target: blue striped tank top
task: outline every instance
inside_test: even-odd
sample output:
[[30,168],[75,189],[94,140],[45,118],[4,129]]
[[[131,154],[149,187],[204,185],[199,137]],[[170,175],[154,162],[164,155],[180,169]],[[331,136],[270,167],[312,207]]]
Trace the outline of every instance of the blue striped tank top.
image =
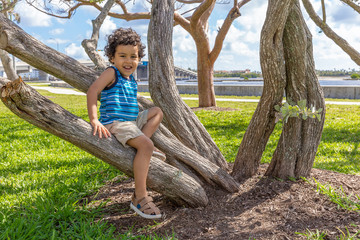
[[110,124],[115,120],[120,121],[135,121],[139,113],[139,109],[137,99],[137,84],[132,74],[129,79],[124,78],[115,66],[111,66],[115,71],[115,82],[111,86],[107,87],[101,92],[100,104],[100,118],[99,120],[103,125]]

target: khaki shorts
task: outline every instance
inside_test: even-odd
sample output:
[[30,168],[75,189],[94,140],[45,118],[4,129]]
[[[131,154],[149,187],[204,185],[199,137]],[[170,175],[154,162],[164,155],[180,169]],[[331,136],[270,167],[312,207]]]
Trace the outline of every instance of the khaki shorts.
[[148,110],[147,110],[140,112],[136,120],[137,121],[114,121],[114,122],[110,124],[104,125],[117,139],[124,147],[130,147],[126,143],[128,140],[144,135],[142,131],[141,130],[143,127],[147,122],[148,114]]

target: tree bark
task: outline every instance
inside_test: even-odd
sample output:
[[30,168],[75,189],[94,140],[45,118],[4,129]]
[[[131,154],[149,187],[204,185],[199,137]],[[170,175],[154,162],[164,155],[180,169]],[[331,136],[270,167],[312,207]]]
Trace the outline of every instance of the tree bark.
[[295,102],[306,99],[308,108],[313,106],[324,109],[321,113],[321,121],[314,119],[310,119],[304,120],[300,118],[291,118],[287,123],[283,123],[283,130],[278,144],[269,167],[265,175],[283,178],[293,177],[298,178],[301,176],[308,177],[310,173],[321,137],[325,116],[325,105],[322,90],[317,79],[314,64],[312,46],[312,37],[310,32],[306,25],[302,15],[299,2],[297,1],[289,15],[285,28],[283,37],[287,80],[286,97]]
[[167,125],[169,129],[184,145],[198,153],[205,158],[224,169],[228,167],[225,159],[207,131],[192,111],[183,101],[177,89],[175,81],[174,68],[172,50],[172,34],[174,6],[172,0],[164,1],[153,1],[152,17],[150,21],[148,33],[149,61],[149,89],[153,100],[156,106],[158,106],[163,110]]
[[[348,5],[352,8],[357,12],[360,14],[360,6],[358,4],[360,3],[357,3],[358,1],[354,0],[340,0],[343,2]],[[357,2],[355,4],[355,1]]]
[[[102,139],[92,135],[92,128],[90,124],[82,119],[72,114],[56,104],[44,97],[27,85],[20,79],[10,82],[4,80],[0,81],[0,88],[1,100],[12,112],[36,126],[57,136],[66,140],[104,161],[114,166],[129,176],[133,176],[132,164],[135,154],[135,150],[131,148],[126,149],[114,137]],[[156,158],[152,157],[147,181],[147,185],[152,189],[163,194],[179,204],[184,204],[196,207],[207,206],[208,199],[204,190],[195,180],[186,174]]]
[[285,60],[282,40],[283,32],[288,14],[293,3],[293,0],[282,0],[284,1],[269,0],[267,13],[264,25],[262,29],[260,43],[260,57],[261,65],[264,81],[263,93],[239,148],[236,158],[232,174],[237,180],[243,180],[255,174],[260,164],[260,161],[268,140],[275,126],[275,105],[280,105],[282,100],[286,83],[284,60]]
[[22,30],[20,27],[0,14],[0,48],[15,56],[25,62],[36,68],[48,73],[68,83],[75,88],[83,92],[86,92],[90,85],[97,78],[98,73],[94,70],[81,64],[74,59],[64,54],[58,52],[47,46]]
[[116,0],[108,0],[101,11],[101,12],[98,17],[94,20],[92,20],[93,30],[92,34],[91,39],[86,39],[82,41],[82,45],[86,52],[89,57],[95,65],[95,69],[99,71],[103,71],[106,67],[106,63],[102,57],[99,54],[97,50],[97,46],[99,37],[99,32],[102,25],[104,21],[115,1]]
[[360,52],[358,51],[354,48],[344,39],[338,35],[323,21],[320,18],[316,13],[313,8],[309,0],[304,0],[302,1],[306,10],[310,17],[315,23],[318,27],[322,29],[326,36],[333,40],[344,52],[348,54],[353,61],[357,64],[360,65]]
[[210,50],[207,45],[203,44],[197,43],[197,54],[198,52],[197,61],[198,90],[199,102],[199,107],[207,107],[216,106],[216,102],[214,86],[213,75],[213,70],[214,64],[209,60]]
[[13,80],[17,79],[18,77],[12,65],[12,61],[9,56],[7,52],[3,50],[0,49],[0,58],[6,74],[8,79]]

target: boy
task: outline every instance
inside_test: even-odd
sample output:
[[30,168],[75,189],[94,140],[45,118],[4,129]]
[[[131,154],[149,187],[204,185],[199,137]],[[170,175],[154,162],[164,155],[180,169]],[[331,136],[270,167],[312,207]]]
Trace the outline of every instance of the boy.
[[[153,219],[160,218],[161,214],[159,210],[152,201],[152,198],[148,196],[146,189],[146,181],[151,157],[154,153],[154,146],[150,138],[157,129],[163,118],[163,114],[160,108],[154,107],[139,113],[137,98],[137,84],[132,74],[136,69],[140,60],[144,55],[144,46],[141,42],[140,36],[130,28],[128,29],[121,28],[114,31],[108,38],[108,42],[104,52],[113,66],[107,68],[89,88],[87,94],[87,105],[90,122],[94,129],[93,135],[98,134],[100,138],[105,137],[110,137],[112,133],[124,147],[132,146],[137,150],[133,163],[133,167],[135,183],[135,189],[130,206],[138,214],[145,218]],[[98,121],[97,112],[97,97],[101,94],[100,118]]]

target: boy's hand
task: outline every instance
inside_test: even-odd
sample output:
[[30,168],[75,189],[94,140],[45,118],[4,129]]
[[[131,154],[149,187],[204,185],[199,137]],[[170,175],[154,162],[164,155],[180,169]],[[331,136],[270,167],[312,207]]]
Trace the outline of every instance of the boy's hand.
[[99,137],[100,138],[102,138],[103,134],[105,138],[107,138],[111,136],[111,134],[105,126],[104,128],[104,125],[99,122],[99,120],[95,119],[97,120],[94,120],[90,122],[94,129],[93,133],[94,137],[97,133],[98,131]]

